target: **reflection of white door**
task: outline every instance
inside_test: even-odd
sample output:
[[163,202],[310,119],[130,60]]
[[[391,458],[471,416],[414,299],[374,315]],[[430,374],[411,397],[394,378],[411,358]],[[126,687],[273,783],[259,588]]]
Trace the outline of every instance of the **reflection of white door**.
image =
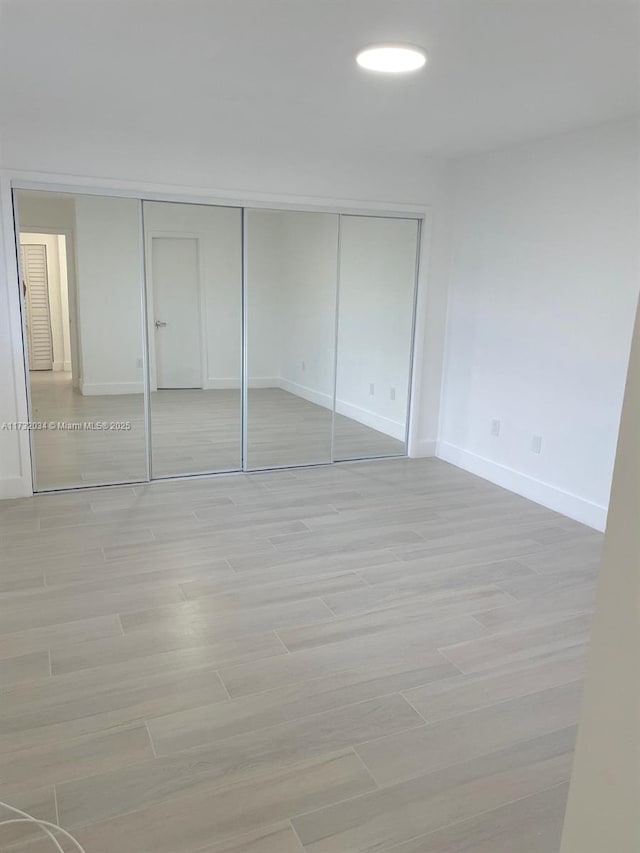
[[152,237],[152,281],[154,313],[152,331],[155,342],[156,381],[158,389],[179,388],[202,388],[198,242],[196,238]]
[[44,244],[25,244],[21,247],[21,263],[25,289],[26,322],[29,358],[29,366],[31,370],[53,370],[53,349],[48,285],[46,248]]

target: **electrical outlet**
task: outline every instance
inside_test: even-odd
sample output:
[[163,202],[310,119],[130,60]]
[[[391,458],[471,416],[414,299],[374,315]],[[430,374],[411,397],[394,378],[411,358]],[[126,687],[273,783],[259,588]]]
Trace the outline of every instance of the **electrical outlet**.
[[374,395],[375,393],[375,387],[373,383],[371,383],[369,389],[369,393],[370,395]]
[[542,446],[542,436],[538,435],[533,435],[531,443],[531,451],[536,454],[541,454]]
[[396,391],[395,387],[391,387],[390,392],[390,399],[393,401],[395,401],[396,397]]
[[137,368],[143,368],[143,360],[142,358],[138,358],[137,361]]
[[491,435],[497,438],[500,434],[501,424],[500,420],[496,419],[492,419],[491,424]]

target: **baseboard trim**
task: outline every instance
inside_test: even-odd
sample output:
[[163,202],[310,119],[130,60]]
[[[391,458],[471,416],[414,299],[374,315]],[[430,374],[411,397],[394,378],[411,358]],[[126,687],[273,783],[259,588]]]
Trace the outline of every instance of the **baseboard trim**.
[[239,378],[211,378],[211,377],[206,380],[205,390],[239,390],[241,386],[241,382]]
[[140,394],[144,393],[144,386],[142,382],[104,383],[92,383],[80,382],[80,391],[85,396],[119,395],[130,394]]
[[409,457],[414,458],[427,458],[436,456],[437,441],[433,440],[418,440],[410,449]]
[[596,504],[578,496],[510,468],[477,455],[447,442],[437,442],[436,456],[443,460],[559,513],[600,531],[605,530],[607,515],[607,508]]
[[331,409],[333,405],[333,399],[331,395],[321,392],[309,387],[292,381],[285,378],[279,378],[278,383],[280,388],[285,391],[327,409]]
[[[405,440],[405,427],[403,423],[396,422],[390,419],[339,399],[336,402],[336,413],[344,416],[401,441]],[[279,378],[278,383],[281,389],[330,410],[333,405],[333,396],[285,378]]]
[[405,425],[355,405],[348,403],[343,400],[336,400],[336,411],[337,413],[349,418],[398,440],[405,441]]
[[249,389],[253,388],[258,389],[281,388],[281,382],[280,378],[271,376],[272,377],[249,377],[248,384]]
[[0,478],[0,500],[9,499],[13,499],[32,496],[33,492],[30,477],[24,476],[16,476],[12,477]]

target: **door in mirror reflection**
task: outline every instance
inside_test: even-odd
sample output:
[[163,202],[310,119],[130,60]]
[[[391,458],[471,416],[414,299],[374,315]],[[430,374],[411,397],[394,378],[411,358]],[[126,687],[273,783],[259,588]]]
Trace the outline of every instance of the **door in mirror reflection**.
[[241,407],[242,221],[240,209],[201,205],[160,202],[143,202],[148,310],[152,472],[153,478],[238,470],[242,468]]
[[250,209],[246,211],[247,315],[247,468],[258,469],[327,463],[331,461],[331,449],[335,362],[335,320],[337,280],[338,214]]
[[342,460],[405,455],[410,378],[419,226],[417,220],[341,215],[336,386],[336,406],[333,447],[334,461]]
[[35,489],[44,490],[146,480],[147,474],[144,404],[140,202],[136,199],[22,190],[15,192],[24,326],[30,394],[31,419],[38,425],[31,434]]

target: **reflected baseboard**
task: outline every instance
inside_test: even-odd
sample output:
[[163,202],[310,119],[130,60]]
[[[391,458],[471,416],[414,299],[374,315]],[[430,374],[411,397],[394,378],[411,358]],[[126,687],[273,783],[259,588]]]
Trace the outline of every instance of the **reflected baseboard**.
[[333,405],[333,399],[332,395],[319,391],[308,386],[303,385],[284,378],[278,378],[276,387],[309,401],[324,408],[331,409]]
[[80,392],[85,396],[117,395],[132,394],[142,394],[144,390],[143,382],[124,382],[94,383],[80,382]]
[[336,413],[344,416],[385,434],[400,441],[405,441],[405,426],[404,422],[398,422],[361,407],[349,403],[343,400],[336,400]]

